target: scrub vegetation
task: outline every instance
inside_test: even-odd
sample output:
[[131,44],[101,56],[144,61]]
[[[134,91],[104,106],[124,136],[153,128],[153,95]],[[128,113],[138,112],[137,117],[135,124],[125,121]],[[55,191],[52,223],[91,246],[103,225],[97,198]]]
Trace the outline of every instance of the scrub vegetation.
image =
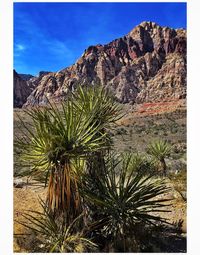
[[[172,189],[178,189],[178,193],[183,195],[184,191],[175,185],[175,176],[170,170],[170,163],[168,159],[173,155],[175,147],[166,139],[152,140],[143,151],[130,148],[123,150],[117,149],[117,143],[121,143],[119,137],[125,142],[127,135],[132,139],[134,135],[131,126],[127,129],[117,124],[124,116],[123,108],[105,89],[97,87],[79,87],[75,94],[71,94],[67,101],[57,104],[51,102],[45,107],[26,108],[15,117],[15,177],[27,178],[40,185],[44,185],[46,191],[42,198],[37,199],[41,209],[31,208],[20,213],[20,219],[17,219],[15,224],[19,224],[26,229],[22,236],[15,235],[16,242],[29,252],[152,252],[185,251],[185,240],[180,235],[181,223],[171,222],[167,214],[170,214],[174,198],[169,195]],[[143,132],[144,128],[136,126],[139,133]],[[29,238],[23,241],[24,235],[31,236],[31,243]],[[171,241],[170,245],[166,244],[166,240]],[[177,236],[172,243],[173,236]],[[30,242],[29,247],[26,242]]]

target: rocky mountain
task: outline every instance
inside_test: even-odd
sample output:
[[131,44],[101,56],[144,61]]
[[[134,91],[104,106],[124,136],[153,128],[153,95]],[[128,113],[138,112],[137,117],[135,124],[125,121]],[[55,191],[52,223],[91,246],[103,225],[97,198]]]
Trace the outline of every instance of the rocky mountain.
[[48,74],[52,72],[49,71],[40,71],[38,75],[38,77],[40,77]]
[[79,85],[90,84],[94,85],[99,84],[111,90],[119,102],[126,103],[137,103],[150,102],[169,101],[172,99],[181,99],[186,97],[186,31],[183,29],[174,29],[167,27],[162,27],[153,22],[142,22],[126,35],[105,45],[90,46],[77,61],[75,64],[58,72],[49,73],[35,79],[35,88],[27,99],[25,106],[32,105],[41,105],[46,103],[46,98],[57,100],[65,98],[69,91],[75,89]]
[[27,81],[34,77],[33,75],[29,74],[18,74],[23,80]]
[[14,70],[13,72],[14,82],[14,87],[13,85],[14,93],[14,107],[22,107],[22,105],[26,102],[27,98],[30,94],[31,93],[31,89],[28,85],[25,79],[24,81],[19,74]]
[[17,108],[21,108],[26,102],[28,97],[32,92],[39,84],[43,76],[48,74],[51,72],[44,71],[40,71],[37,77],[29,74],[19,74],[15,71],[17,70],[13,70],[13,74],[14,78],[13,82],[14,96],[14,107]]

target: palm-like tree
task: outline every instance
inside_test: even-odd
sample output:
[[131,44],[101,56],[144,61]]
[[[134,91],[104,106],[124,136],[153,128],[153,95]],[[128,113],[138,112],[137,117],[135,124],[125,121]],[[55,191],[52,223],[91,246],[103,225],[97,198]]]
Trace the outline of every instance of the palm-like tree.
[[[88,116],[92,114],[94,117],[91,124],[94,125],[100,126],[102,127],[97,135],[97,136],[101,137],[104,133],[104,139],[106,139],[107,149],[110,149],[112,145],[112,141],[111,137],[106,130],[112,129],[112,125],[118,121],[123,115],[121,106],[117,103],[115,98],[108,90],[101,86],[88,86],[81,87],[83,86],[78,87],[75,93],[72,93],[72,99],[74,103],[76,111],[83,111],[84,115]],[[105,149],[94,153],[93,152],[92,158],[88,159],[87,162],[90,170],[90,174],[95,178],[95,173],[93,170],[93,161],[98,162],[99,166],[99,171],[105,167],[104,157],[105,153]]]
[[83,111],[85,115],[89,115],[93,114],[96,125],[98,124],[103,125],[103,128],[110,128],[112,123],[114,123],[118,120],[123,116],[122,113],[120,105],[118,104],[112,94],[107,90],[103,87],[97,86],[88,86],[90,85],[83,87],[79,86],[76,91],[72,94],[72,99],[76,108],[77,111]]
[[102,126],[100,123],[96,123],[93,113],[86,115],[83,110],[77,111],[73,101],[69,101],[61,105],[60,109],[55,105],[49,103],[49,106],[45,108],[36,108],[24,110],[31,118],[32,124],[28,125],[21,119],[21,124],[26,130],[23,137],[16,139],[15,150],[21,154],[21,161],[25,166],[29,165],[32,168],[23,173],[45,180],[45,184],[48,184],[47,204],[49,209],[57,214],[64,212],[70,222],[75,217],[81,213],[81,203],[78,188],[78,183],[81,178],[80,169],[84,169],[82,167],[77,167],[77,160],[79,165],[81,161],[87,156],[106,147],[107,141],[106,134],[101,134]]
[[166,176],[166,173],[167,167],[165,159],[170,155],[171,150],[171,146],[166,141],[160,140],[158,141],[153,142],[148,146],[147,151],[147,153],[154,157],[160,164],[161,168],[162,171],[164,176]]
[[133,171],[135,168],[135,172],[140,174],[143,175],[152,175],[154,172],[154,166],[153,162],[144,155],[140,153],[127,153],[127,152],[122,154],[124,164],[128,164],[130,168],[130,171]]
[[85,159],[92,155],[97,156],[101,165],[104,162],[102,156],[104,149],[109,148],[111,144],[110,136],[107,133],[105,129],[121,117],[120,108],[108,91],[98,87],[79,87],[76,92],[69,97],[67,103],[62,103],[59,107],[55,104],[49,103],[48,107],[44,108],[37,108],[24,110],[32,120],[31,126],[21,120],[21,124],[26,130],[23,138],[18,138],[15,147],[22,156],[21,159],[25,166],[32,166],[31,170],[25,171],[23,174],[32,175],[36,178],[43,179],[48,186],[47,203],[50,209],[56,213],[64,212],[69,218],[73,218],[80,214],[81,210],[81,203],[78,188],[78,183],[81,178],[81,171],[84,167],[85,163]]
[[[81,190],[91,211],[91,216],[96,222],[96,228],[105,236],[114,243],[115,249],[120,243],[124,246],[121,248],[124,252],[127,251],[127,239],[136,237],[135,229],[138,224],[155,224],[159,222],[166,222],[166,219],[163,218],[154,214],[156,212],[169,212],[164,208],[169,205],[168,203],[169,199],[161,198],[158,196],[165,194],[169,190],[165,185],[163,180],[156,179],[149,176],[143,177],[142,175],[135,172],[135,167],[132,163],[129,157],[124,157],[122,158],[111,155],[106,159],[106,166],[104,169],[104,175],[99,175],[98,166],[97,164],[95,169],[96,173],[96,179],[91,178],[90,176],[86,176],[84,184]],[[95,224],[93,224],[93,228],[95,229]]]

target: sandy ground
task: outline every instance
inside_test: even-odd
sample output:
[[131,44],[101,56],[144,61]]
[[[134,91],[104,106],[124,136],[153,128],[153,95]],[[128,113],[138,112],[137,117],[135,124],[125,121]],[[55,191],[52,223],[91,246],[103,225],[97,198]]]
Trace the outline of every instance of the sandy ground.
[[[39,203],[38,197],[40,197],[45,200],[46,193],[46,189],[39,187],[41,188],[39,188],[35,186],[26,186],[22,188],[13,188],[14,194],[14,234],[16,235],[28,233],[26,228],[20,224],[15,221],[22,221],[23,219],[22,215],[20,214],[26,210],[32,210],[41,211],[41,207]],[[32,242],[30,239],[32,238],[28,235],[29,236],[20,236],[20,238],[14,238],[13,248],[14,252],[27,252],[28,246],[27,244]]]
[[[38,196],[45,200],[46,193],[46,189],[43,187],[39,187],[30,185],[26,185],[22,188],[14,188],[14,234],[23,234],[28,233],[26,228],[15,221],[20,221],[23,219],[21,213],[25,210],[32,210],[41,211],[41,207],[38,200]],[[186,204],[178,193],[172,189],[172,191],[166,196],[173,199],[172,205],[170,208],[171,212],[166,213],[161,215],[168,218],[171,223],[178,223],[179,219],[183,221],[182,228],[183,233],[186,233]],[[34,245],[34,237],[30,235],[24,235],[26,236],[21,236],[17,238],[14,238],[13,248],[14,252],[29,252],[29,247]]]

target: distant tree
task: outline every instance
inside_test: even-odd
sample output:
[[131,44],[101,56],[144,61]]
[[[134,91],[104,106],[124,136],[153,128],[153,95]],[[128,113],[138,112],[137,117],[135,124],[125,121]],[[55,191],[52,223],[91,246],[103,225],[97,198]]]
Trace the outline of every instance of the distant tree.
[[157,162],[159,162],[161,170],[162,170],[164,176],[166,176],[167,171],[167,167],[165,159],[169,156],[171,151],[171,147],[170,144],[165,141],[161,140],[153,142],[147,147],[147,153],[155,158]]

